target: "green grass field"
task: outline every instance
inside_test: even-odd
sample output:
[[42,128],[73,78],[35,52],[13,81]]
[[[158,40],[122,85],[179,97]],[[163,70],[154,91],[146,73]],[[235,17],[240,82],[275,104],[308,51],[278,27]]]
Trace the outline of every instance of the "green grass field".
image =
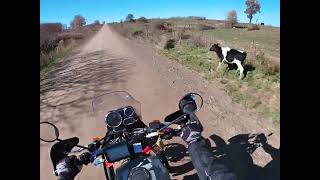
[[213,37],[213,38],[222,40],[226,42],[230,46],[237,46],[241,47],[245,49],[249,49],[247,48],[253,45],[251,44],[254,42],[257,48],[261,50],[265,53],[279,58],[280,56],[280,30],[279,28],[267,27],[261,27],[260,25],[261,30],[251,31],[247,31],[247,29],[239,29],[235,28],[231,29],[217,29],[205,31],[204,32],[203,34],[209,38]]

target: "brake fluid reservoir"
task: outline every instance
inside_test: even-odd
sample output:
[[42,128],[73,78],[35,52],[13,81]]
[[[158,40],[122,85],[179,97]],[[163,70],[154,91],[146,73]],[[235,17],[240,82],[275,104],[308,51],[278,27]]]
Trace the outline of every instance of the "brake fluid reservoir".
[[137,143],[133,144],[134,153],[141,153],[143,151],[141,143]]
[[103,163],[104,161],[104,159],[100,158],[96,158],[93,163],[93,165],[97,167]]

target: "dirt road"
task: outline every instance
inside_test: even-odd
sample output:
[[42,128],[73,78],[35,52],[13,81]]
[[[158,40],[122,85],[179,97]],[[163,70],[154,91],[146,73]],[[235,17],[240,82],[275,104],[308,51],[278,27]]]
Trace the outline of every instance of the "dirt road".
[[[151,48],[136,44],[121,37],[110,29],[106,24],[90,41],[56,66],[49,74],[47,78],[40,83],[40,111],[41,121],[49,121],[55,123],[60,130],[61,138],[79,136],[81,144],[87,144],[96,136],[102,136],[106,131],[103,121],[91,118],[91,98],[107,91],[123,90],[128,92],[136,99],[141,102],[142,115],[145,122],[157,119],[161,120],[168,114],[176,110],[178,101],[186,92],[195,91],[201,93],[205,99],[204,108],[197,113],[205,128],[203,135],[207,138],[214,133],[226,140],[233,136],[241,133],[274,132],[269,140],[270,144],[278,149],[280,132],[268,119],[264,119],[247,110],[239,104],[233,103],[219,85],[206,82],[199,74],[190,70],[175,62],[156,55]],[[57,179],[52,173],[53,168],[50,160],[49,151],[52,144],[40,143],[40,179],[45,180]],[[104,179],[103,169],[90,166],[83,169],[76,179]],[[262,166],[272,159],[262,151],[257,150],[253,157],[255,163]],[[173,177],[174,179],[182,179],[183,175]],[[179,163],[185,163],[190,160],[186,158]],[[194,170],[186,174],[195,174]],[[183,143],[178,138],[175,142]]]

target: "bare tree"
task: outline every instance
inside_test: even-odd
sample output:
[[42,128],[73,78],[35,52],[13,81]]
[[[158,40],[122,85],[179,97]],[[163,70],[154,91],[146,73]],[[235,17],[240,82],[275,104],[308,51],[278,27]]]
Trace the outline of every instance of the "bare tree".
[[78,28],[83,26],[87,23],[86,22],[85,18],[81,15],[76,15],[72,21],[71,21],[70,25],[72,29]]
[[246,3],[247,9],[243,12],[246,13],[248,18],[249,18],[250,21],[249,22],[251,23],[254,13],[255,15],[258,11],[260,14],[260,4],[258,0],[246,0],[245,5]]
[[128,14],[126,18],[126,22],[127,21],[131,22],[134,21],[134,15],[132,14]]
[[228,12],[227,17],[227,21],[228,21],[233,24],[237,23],[237,14],[235,10],[232,10]]

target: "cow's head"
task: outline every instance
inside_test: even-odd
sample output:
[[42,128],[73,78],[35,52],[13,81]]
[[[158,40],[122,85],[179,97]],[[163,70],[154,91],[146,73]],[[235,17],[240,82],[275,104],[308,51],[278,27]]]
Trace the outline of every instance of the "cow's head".
[[216,44],[213,44],[209,50],[211,51],[218,52],[220,49],[221,51],[221,48],[218,43],[214,43]]

